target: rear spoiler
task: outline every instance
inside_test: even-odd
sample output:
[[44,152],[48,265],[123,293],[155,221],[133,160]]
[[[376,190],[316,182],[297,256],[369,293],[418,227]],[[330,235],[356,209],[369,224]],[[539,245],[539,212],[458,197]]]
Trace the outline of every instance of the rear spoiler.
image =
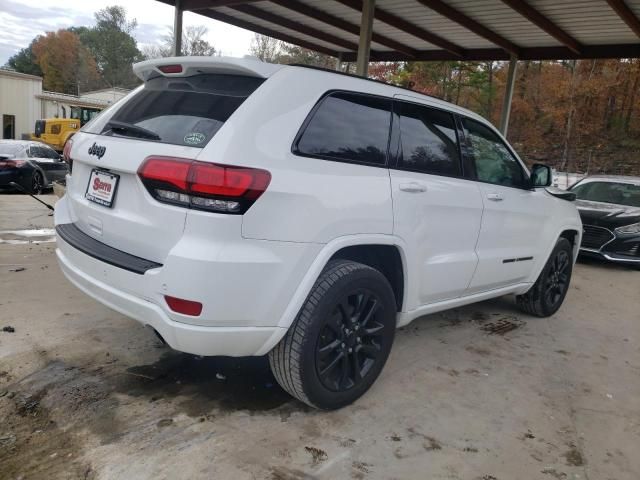
[[183,77],[206,73],[214,73],[242,75],[261,78],[268,78],[284,66],[262,62],[254,57],[237,58],[233,57],[198,56],[200,57],[169,57],[144,61],[133,65],[133,71],[141,80],[146,81],[159,76],[174,77]]

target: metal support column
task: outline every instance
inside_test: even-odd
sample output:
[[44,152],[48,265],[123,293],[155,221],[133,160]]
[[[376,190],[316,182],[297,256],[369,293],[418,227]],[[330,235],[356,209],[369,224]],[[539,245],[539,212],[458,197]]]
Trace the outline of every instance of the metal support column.
[[174,36],[173,41],[172,56],[181,56],[182,44],[182,33],[183,17],[182,0],[175,0],[174,17],[174,26],[173,30]]
[[336,71],[342,71],[342,62],[343,56],[342,52],[338,52],[338,55],[336,61]]
[[366,77],[368,73],[368,66],[370,54],[370,49],[372,36],[375,4],[375,0],[363,0],[362,5],[362,11],[359,42],[357,55],[356,70],[356,74],[360,76]]
[[507,136],[510,115],[515,82],[517,65],[517,57],[512,55],[509,65],[508,74],[500,122],[500,130],[503,136]]

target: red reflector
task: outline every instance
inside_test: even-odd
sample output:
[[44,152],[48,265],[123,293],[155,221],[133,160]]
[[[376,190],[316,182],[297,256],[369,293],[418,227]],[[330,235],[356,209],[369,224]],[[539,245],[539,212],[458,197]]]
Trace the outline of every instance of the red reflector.
[[164,73],[169,74],[181,73],[182,71],[182,65],[178,64],[174,64],[176,65],[166,65],[158,66],[158,69]]
[[165,295],[165,299],[168,305],[172,311],[183,314],[193,316],[199,316],[202,311],[202,304],[199,302],[191,301]]

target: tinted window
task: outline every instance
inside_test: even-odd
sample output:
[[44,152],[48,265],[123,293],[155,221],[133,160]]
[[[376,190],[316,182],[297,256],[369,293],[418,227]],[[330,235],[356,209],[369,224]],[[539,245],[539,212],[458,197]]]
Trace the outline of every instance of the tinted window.
[[571,189],[576,195],[578,199],[592,201],[631,206],[636,207],[640,207],[640,185],[615,182],[594,182],[581,183],[575,186]]
[[384,165],[386,161],[391,112],[391,100],[349,93],[334,93],[324,98],[316,109],[297,143],[297,153],[319,157]]
[[399,167],[429,173],[445,175],[460,175],[460,162],[455,123],[452,115],[443,111],[419,105],[399,102],[397,108],[399,116],[401,149],[399,156]]
[[513,156],[504,143],[490,128],[478,122],[464,118],[463,122],[465,129],[465,134],[470,146],[468,150],[472,156],[474,161],[478,180],[501,185],[516,187],[521,187],[525,185],[525,176],[524,171],[517,159]]
[[[146,82],[144,88],[127,102],[110,120],[132,124],[157,134],[160,142],[199,147],[204,147],[220,128],[246,99],[265,80],[260,78],[232,75],[210,74],[195,75],[197,76],[175,78],[157,77]],[[136,136],[135,130],[118,130],[117,135]],[[107,134],[117,134],[109,128],[108,123],[102,133]]]

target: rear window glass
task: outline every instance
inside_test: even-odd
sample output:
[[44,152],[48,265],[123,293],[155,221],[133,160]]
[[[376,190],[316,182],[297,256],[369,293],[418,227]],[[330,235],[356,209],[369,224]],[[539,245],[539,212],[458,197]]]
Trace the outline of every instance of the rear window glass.
[[316,109],[296,144],[296,153],[308,156],[381,165],[385,165],[386,161],[391,115],[391,100],[378,97],[341,92],[329,95],[323,99]]
[[23,145],[19,144],[4,144],[0,143],[0,154],[9,155],[15,155],[20,152],[23,148]]
[[204,74],[194,76],[177,78],[157,77],[146,82],[143,89],[118,110],[114,116],[103,126],[102,134],[140,138],[166,143],[198,147],[204,147],[241,104],[265,81],[261,78],[233,75],[211,74]]

